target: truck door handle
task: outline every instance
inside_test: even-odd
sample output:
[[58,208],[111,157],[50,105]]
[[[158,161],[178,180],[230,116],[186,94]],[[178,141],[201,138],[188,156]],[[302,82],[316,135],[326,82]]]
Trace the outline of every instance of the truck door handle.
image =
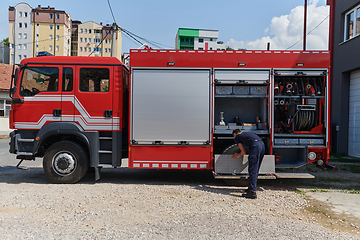
[[112,114],[113,114],[112,110],[105,110],[104,115],[105,118],[112,118]]
[[54,109],[53,112],[53,116],[56,117],[60,117],[61,115],[61,109]]

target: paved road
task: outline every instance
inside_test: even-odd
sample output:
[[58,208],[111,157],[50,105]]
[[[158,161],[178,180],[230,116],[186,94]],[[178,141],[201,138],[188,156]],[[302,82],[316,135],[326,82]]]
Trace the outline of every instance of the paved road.
[[[19,161],[14,154],[10,154],[9,151],[9,143],[10,139],[0,139],[0,172],[8,171],[10,170],[14,170]],[[42,159],[36,159],[36,161],[24,161],[21,165],[21,166],[26,167],[42,166]]]

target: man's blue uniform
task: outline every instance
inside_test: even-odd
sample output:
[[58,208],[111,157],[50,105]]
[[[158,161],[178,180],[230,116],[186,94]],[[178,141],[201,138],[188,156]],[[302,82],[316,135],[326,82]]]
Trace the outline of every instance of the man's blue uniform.
[[236,144],[240,143],[243,145],[247,146],[250,150],[248,158],[249,168],[248,166],[249,178],[249,190],[256,191],[257,180],[258,176],[259,169],[265,153],[265,147],[263,142],[259,136],[252,132],[240,132],[235,136],[234,140]]

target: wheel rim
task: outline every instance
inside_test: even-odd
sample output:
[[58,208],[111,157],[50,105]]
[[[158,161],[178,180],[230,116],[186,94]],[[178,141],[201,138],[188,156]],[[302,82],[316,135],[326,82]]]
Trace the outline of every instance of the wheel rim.
[[54,156],[52,160],[52,166],[55,172],[58,174],[63,176],[71,174],[75,169],[76,167],[77,162],[76,158],[71,152],[65,151],[61,151]]

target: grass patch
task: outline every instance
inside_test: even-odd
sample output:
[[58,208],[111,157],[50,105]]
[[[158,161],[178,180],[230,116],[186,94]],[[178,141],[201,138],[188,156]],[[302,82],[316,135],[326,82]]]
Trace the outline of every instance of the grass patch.
[[305,191],[299,190],[295,190],[295,193],[302,195],[306,194],[305,193]]
[[0,139],[5,139],[10,138],[8,135],[0,135]]
[[356,190],[352,189],[354,190],[349,191],[349,193],[354,194],[360,194],[360,190]]

